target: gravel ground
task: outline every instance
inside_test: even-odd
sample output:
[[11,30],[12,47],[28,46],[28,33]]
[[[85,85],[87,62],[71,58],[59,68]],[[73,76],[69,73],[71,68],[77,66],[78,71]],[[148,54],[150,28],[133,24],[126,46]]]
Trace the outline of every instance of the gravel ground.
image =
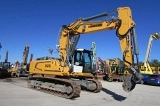
[[135,88],[132,92],[128,93],[124,92],[122,88],[122,82],[108,82],[102,81],[102,83],[103,87],[101,92],[97,93],[92,93],[84,91],[81,92],[80,97],[77,98],[73,100],[63,98],[48,94],[30,89],[27,86],[27,82],[26,78],[13,78],[10,80],[0,79],[0,106],[50,106],[108,106],[155,106],[159,106],[160,104],[160,90],[159,86],[153,86],[137,84]]

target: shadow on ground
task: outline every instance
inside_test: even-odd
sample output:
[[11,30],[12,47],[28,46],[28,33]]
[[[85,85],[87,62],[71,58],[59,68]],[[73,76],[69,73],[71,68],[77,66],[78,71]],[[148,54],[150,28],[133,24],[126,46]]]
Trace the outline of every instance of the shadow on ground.
[[120,101],[122,101],[126,99],[126,97],[116,94],[116,93],[109,90],[105,88],[102,88],[102,91],[112,96],[115,100]]

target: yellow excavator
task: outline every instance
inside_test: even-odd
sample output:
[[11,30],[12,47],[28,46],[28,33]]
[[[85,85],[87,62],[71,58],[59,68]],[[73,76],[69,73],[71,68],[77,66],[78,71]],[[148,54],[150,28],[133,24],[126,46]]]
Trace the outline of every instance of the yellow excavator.
[[[148,60],[150,53],[153,39],[154,40],[158,40],[160,37],[160,35],[157,33],[153,33],[152,35],[151,33],[148,43],[148,45],[145,57],[144,63],[141,67],[140,73],[143,74],[154,74],[153,71],[153,67],[150,66]],[[158,71],[158,70],[157,69],[157,71]]]
[[114,59],[107,59],[106,62],[107,74],[106,75],[107,79],[106,77],[107,81],[111,81],[116,80],[116,81],[120,81],[124,80],[122,79],[124,67],[123,63],[121,63],[121,60],[117,58],[112,58]]
[[[117,11],[107,12],[94,16],[87,18],[80,18],[70,24],[62,26],[60,33],[59,40],[59,44],[57,45],[57,49],[59,53],[59,58],[49,58],[33,60],[30,62],[29,75],[29,79],[28,84],[30,88],[47,92],[47,91],[52,94],[66,98],[74,98],[80,96],[81,88],[93,92],[99,92],[102,87],[101,83],[96,77],[96,69],[93,68],[92,65],[93,60],[92,59],[93,54],[90,50],[80,49],[75,49],[81,34],[84,34],[101,31],[115,30],[116,34],[119,39],[123,57],[123,60],[125,65],[125,69],[123,79],[123,83],[122,88],[123,86],[124,91],[128,92],[132,91],[135,87],[136,81],[142,77],[134,68],[134,54],[137,59],[137,65],[138,63],[138,48],[136,44],[135,27],[135,23],[132,19],[131,11],[129,7],[121,7],[116,10]],[[106,16],[113,17],[110,19],[99,20]],[[110,15],[113,13],[117,13],[118,14],[117,18]]]
[[99,64],[97,64],[100,72],[99,71],[100,75],[102,75],[103,80],[105,80],[110,81],[110,82],[114,80],[117,81],[121,81],[124,79],[122,78],[124,71],[124,66],[123,61],[118,58],[108,59],[107,59],[104,61],[100,59],[102,58],[98,57],[97,61],[101,63]]

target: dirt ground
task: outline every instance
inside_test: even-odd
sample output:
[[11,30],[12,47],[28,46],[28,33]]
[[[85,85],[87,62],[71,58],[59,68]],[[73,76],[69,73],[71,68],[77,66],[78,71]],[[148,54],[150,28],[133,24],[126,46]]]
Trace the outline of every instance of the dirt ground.
[[103,86],[101,92],[97,93],[92,93],[84,91],[81,91],[80,97],[77,98],[73,100],[63,98],[37,91],[30,89],[27,86],[27,78],[22,77],[24,78],[13,78],[8,80],[4,79],[0,79],[0,106],[50,106],[159,106],[160,102],[159,98],[160,98],[160,90],[159,86],[154,86],[137,84],[134,90],[128,93],[124,92],[122,88],[122,82],[111,82],[101,81]]

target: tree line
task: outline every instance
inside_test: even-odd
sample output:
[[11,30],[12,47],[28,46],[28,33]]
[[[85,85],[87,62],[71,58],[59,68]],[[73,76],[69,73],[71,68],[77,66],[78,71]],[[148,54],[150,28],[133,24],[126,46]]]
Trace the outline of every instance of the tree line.
[[[160,61],[157,59],[153,59],[150,61],[148,61],[149,65],[153,67],[160,67]],[[143,65],[145,63],[141,61],[140,60],[139,65]]]

